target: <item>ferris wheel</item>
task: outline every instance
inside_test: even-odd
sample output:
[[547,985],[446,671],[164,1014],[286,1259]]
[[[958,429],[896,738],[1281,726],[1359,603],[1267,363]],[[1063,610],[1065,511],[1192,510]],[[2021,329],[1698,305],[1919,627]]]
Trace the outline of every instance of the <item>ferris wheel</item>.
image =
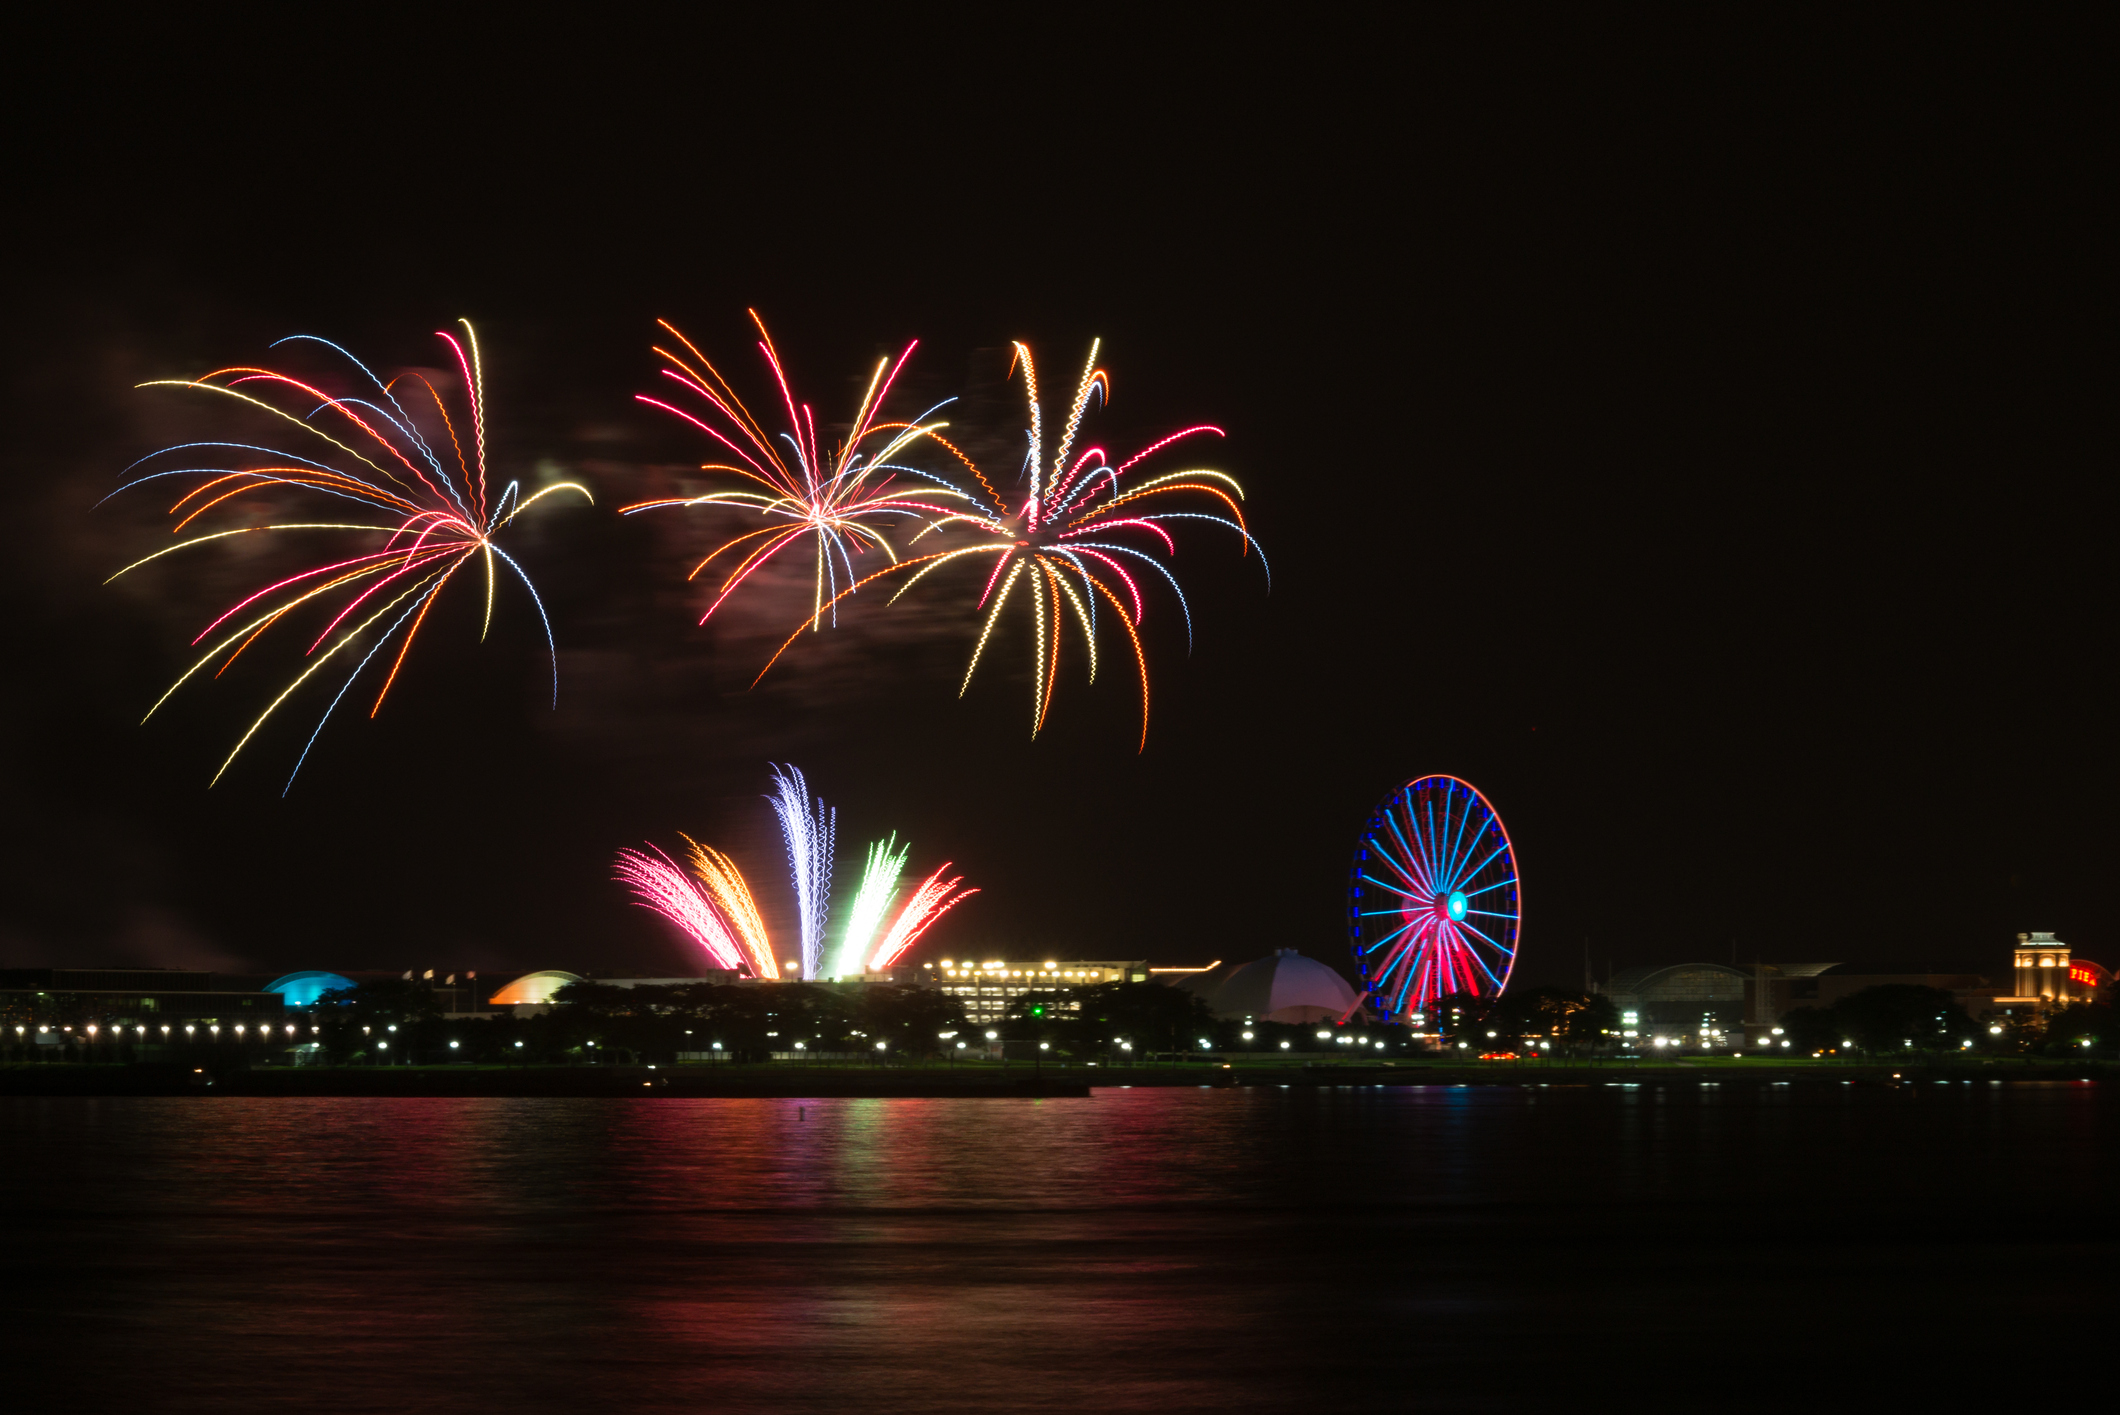
[[1374,810],[1355,848],[1348,903],[1351,948],[1360,974],[1363,998],[1389,1019],[1425,1010],[1436,998],[1456,992],[1495,997],[1504,990],[1515,962],[1521,915],[1520,882],[1515,853],[1501,819],[1481,792],[1458,777],[1435,775],[1413,779],[1400,786]]

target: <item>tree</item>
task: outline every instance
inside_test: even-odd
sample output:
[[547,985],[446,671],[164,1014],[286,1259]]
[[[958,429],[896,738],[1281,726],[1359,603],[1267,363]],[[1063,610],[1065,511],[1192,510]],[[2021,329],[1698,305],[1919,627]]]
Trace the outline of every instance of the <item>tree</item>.
[[1012,1002],[1003,1032],[1011,1038],[1049,1041],[1066,1053],[1078,1054],[1109,1049],[1128,1041],[1137,1050],[1193,1050],[1200,1037],[1214,1038],[1223,1028],[1203,999],[1183,989],[1155,983],[1115,982],[1027,993]]
[[861,987],[852,1016],[868,1039],[886,1041],[895,1054],[929,1056],[941,1049],[941,1032],[961,1030],[969,1025],[962,1003],[931,988],[870,982]]
[[2043,1048],[2048,1054],[2074,1056],[2111,1055],[2120,1044],[2120,1012],[2110,1005],[2096,1002],[2072,1002],[2051,1010],[2044,1016]]
[[1486,1010],[1486,1029],[1500,1033],[1499,1040],[1514,1042],[1526,1039],[1551,1040],[1566,1050],[1581,1053],[1606,1043],[1619,1026],[1618,1011],[1608,996],[1543,985],[1513,991],[1491,1000]]
[[1830,1010],[1822,1007],[1806,1006],[1792,1009],[1782,1014],[1779,1023],[1792,1049],[1802,1055],[1809,1055],[1824,1051],[1838,1051],[1847,1038]]
[[1914,984],[1881,984],[1857,992],[1836,1002],[1830,1012],[1844,1039],[1850,1040],[1867,1053],[1903,1053],[1908,1050],[1936,1050],[1955,1046],[1976,1034],[1977,1028],[1948,991]]
[[429,982],[406,979],[383,979],[325,992],[317,999],[314,1009],[319,1040],[329,1061],[339,1065],[364,1054],[373,1060],[399,1062],[410,1060],[444,1009]]

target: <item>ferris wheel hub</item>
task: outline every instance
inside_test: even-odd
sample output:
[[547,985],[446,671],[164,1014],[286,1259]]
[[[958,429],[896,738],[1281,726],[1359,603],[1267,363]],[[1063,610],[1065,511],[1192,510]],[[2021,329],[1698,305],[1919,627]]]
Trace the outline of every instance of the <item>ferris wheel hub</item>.
[[1461,922],[1465,919],[1469,909],[1469,900],[1462,890],[1452,890],[1442,903],[1449,918],[1454,922]]

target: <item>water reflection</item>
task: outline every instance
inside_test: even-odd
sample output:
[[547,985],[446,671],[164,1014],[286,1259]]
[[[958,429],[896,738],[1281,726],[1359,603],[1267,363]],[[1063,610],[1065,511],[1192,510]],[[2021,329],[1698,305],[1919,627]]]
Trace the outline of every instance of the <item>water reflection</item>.
[[[2089,1212],[2114,1157],[2113,1107],[2098,1087],[1685,1087],[1107,1090],[1088,1100],[517,1100],[17,1099],[0,1102],[7,1214],[4,1301],[22,1377],[63,1381],[73,1408],[415,1410],[476,1405],[522,1410],[859,1411],[1517,1408],[1529,1384],[1610,1365],[1614,1348],[1655,1334],[1666,1374],[1713,1384],[1719,1406],[1747,1408],[1728,1342],[1749,1323],[1770,1322],[1782,1343],[1843,1341],[1845,1292],[1859,1287],[1871,1331],[1981,1325],[2096,1296],[2082,1253],[2019,1240],[2006,1216],[2024,1203]],[[2012,1277],[1968,1290],[1967,1266]]]

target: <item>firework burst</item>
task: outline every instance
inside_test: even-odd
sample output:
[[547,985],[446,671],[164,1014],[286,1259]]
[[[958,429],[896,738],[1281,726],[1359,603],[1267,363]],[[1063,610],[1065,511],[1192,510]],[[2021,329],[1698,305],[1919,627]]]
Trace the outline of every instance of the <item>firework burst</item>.
[[739,868],[727,854],[687,837],[695,875],[735,937],[744,963],[754,977],[776,979],[781,975],[778,961],[760,910]]
[[[909,517],[933,522],[972,498],[931,474],[895,460],[912,445],[948,424],[924,421],[935,409],[910,422],[880,421],[882,405],[918,343],[876,364],[845,441],[831,447],[820,443],[813,406],[796,402],[783,364],[756,310],[749,312],[760,333],[759,349],[771,371],[789,427],[771,437],[721,373],[671,323],[657,321],[685,351],[653,350],[671,366],[662,371],[705,416],[660,399],[638,394],[638,401],[684,419],[738,460],[703,464],[701,470],[735,477],[746,484],[685,498],[664,498],[621,507],[622,515],[673,507],[735,508],[764,518],[767,525],[722,541],[692,569],[690,580],[727,555],[725,573],[701,617],[702,624],[748,579],[784,552],[808,542],[814,557],[813,608],[806,627],[821,629],[856,580],[855,559],[871,549],[898,558],[882,530]],[[902,487],[906,475],[934,485]]]
[[[1056,437],[1049,439],[1031,350],[1017,342],[1011,373],[1020,367],[1026,388],[1027,419],[1023,498],[1012,509],[968,456],[931,430],[931,439],[952,451],[989,495],[991,508],[959,510],[937,517],[912,540],[940,531],[945,548],[907,557],[850,584],[839,598],[888,575],[911,571],[892,603],[938,569],[971,562],[987,571],[978,606],[984,612],[959,694],[966,693],[1002,614],[1013,601],[1026,604],[1033,625],[1032,736],[1042,729],[1050,712],[1069,618],[1079,626],[1092,682],[1097,672],[1099,615],[1106,613],[1124,629],[1136,665],[1141,693],[1141,747],[1145,749],[1149,716],[1149,666],[1138,630],[1147,606],[1139,577],[1153,571],[1175,594],[1191,642],[1190,605],[1165,559],[1176,550],[1171,524],[1203,520],[1236,532],[1243,554],[1258,549],[1238,504],[1244,493],[1226,473],[1198,468],[1150,475],[1136,470],[1144,461],[1187,438],[1223,432],[1207,424],[1180,429],[1116,464],[1102,447],[1075,447],[1091,401],[1108,402],[1110,377],[1098,364],[1095,341]],[[781,645],[766,670],[795,642],[800,630]],[[948,546],[963,536],[971,543]]]
[[[959,888],[962,876],[942,880],[948,861],[910,893],[893,914],[910,845],[900,843],[895,833],[869,846],[860,883],[834,946],[826,938],[837,814],[808,793],[804,775],[794,767],[773,766],[774,794],[768,798],[784,832],[802,942],[798,977],[812,980],[888,970],[947,910],[979,890]],[[690,877],[656,846],[618,852],[615,877],[634,891],[640,903],[673,922],[720,968],[744,971],[759,979],[778,980],[785,976],[757,903],[736,863],[726,854],[686,836],[692,868]]]
[[975,888],[959,890],[961,876],[944,881],[941,876],[951,863],[947,861],[913,891],[897,915],[883,932],[869,960],[869,971],[880,972],[890,969],[947,910],[979,891]]
[[339,397],[270,368],[225,368],[193,380],[157,380],[142,387],[171,386],[212,393],[278,416],[316,440],[313,457],[228,442],[191,443],[165,449],[136,464],[203,449],[232,456],[235,466],[164,468],[126,482],[120,491],[165,478],[200,478],[171,508],[179,535],[208,514],[243,511],[282,488],[353,504],[373,519],[258,523],[194,535],[120,570],[111,580],[168,555],[238,536],[279,532],[360,533],[368,537],[363,549],[261,587],[216,617],[191,643],[221,635],[148,711],[149,718],[185,683],[213,664],[218,678],[246,651],[301,610],[327,620],[303,652],[310,661],[250,725],[214,774],[215,783],[270,717],[313,677],[352,662],[288,777],[289,786],[330,717],[371,664],[388,663],[368,715],[379,712],[435,602],[462,571],[483,572],[485,606],[481,637],[490,629],[501,566],[518,579],[537,608],[553,663],[553,695],[557,699],[557,665],[549,620],[528,575],[496,538],[531,505],[557,492],[590,493],[575,482],[552,484],[526,497],[514,481],[494,496],[488,482],[487,426],[478,343],[468,320],[461,339],[439,332],[462,376],[462,408],[453,418],[438,388],[418,373],[385,383],[341,347],[310,335],[279,342],[317,342],[347,359],[374,395]]
[[801,976],[817,979],[823,972],[837,814],[818,797],[813,805],[800,769],[772,767],[776,794],[768,796],[783,831],[798,913],[801,941]]
[[874,842],[869,846],[862,877],[842,929],[840,943],[834,954],[829,972],[836,977],[865,972],[874,940],[896,896],[900,880],[911,846],[898,844],[894,831],[886,840]]
[[695,881],[652,844],[648,853],[629,849],[620,850],[616,864],[616,878],[630,887],[639,898],[637,902],[671,921],[707,954],[714,967],[735,971],[745,966],[744,949],[725,914]]

